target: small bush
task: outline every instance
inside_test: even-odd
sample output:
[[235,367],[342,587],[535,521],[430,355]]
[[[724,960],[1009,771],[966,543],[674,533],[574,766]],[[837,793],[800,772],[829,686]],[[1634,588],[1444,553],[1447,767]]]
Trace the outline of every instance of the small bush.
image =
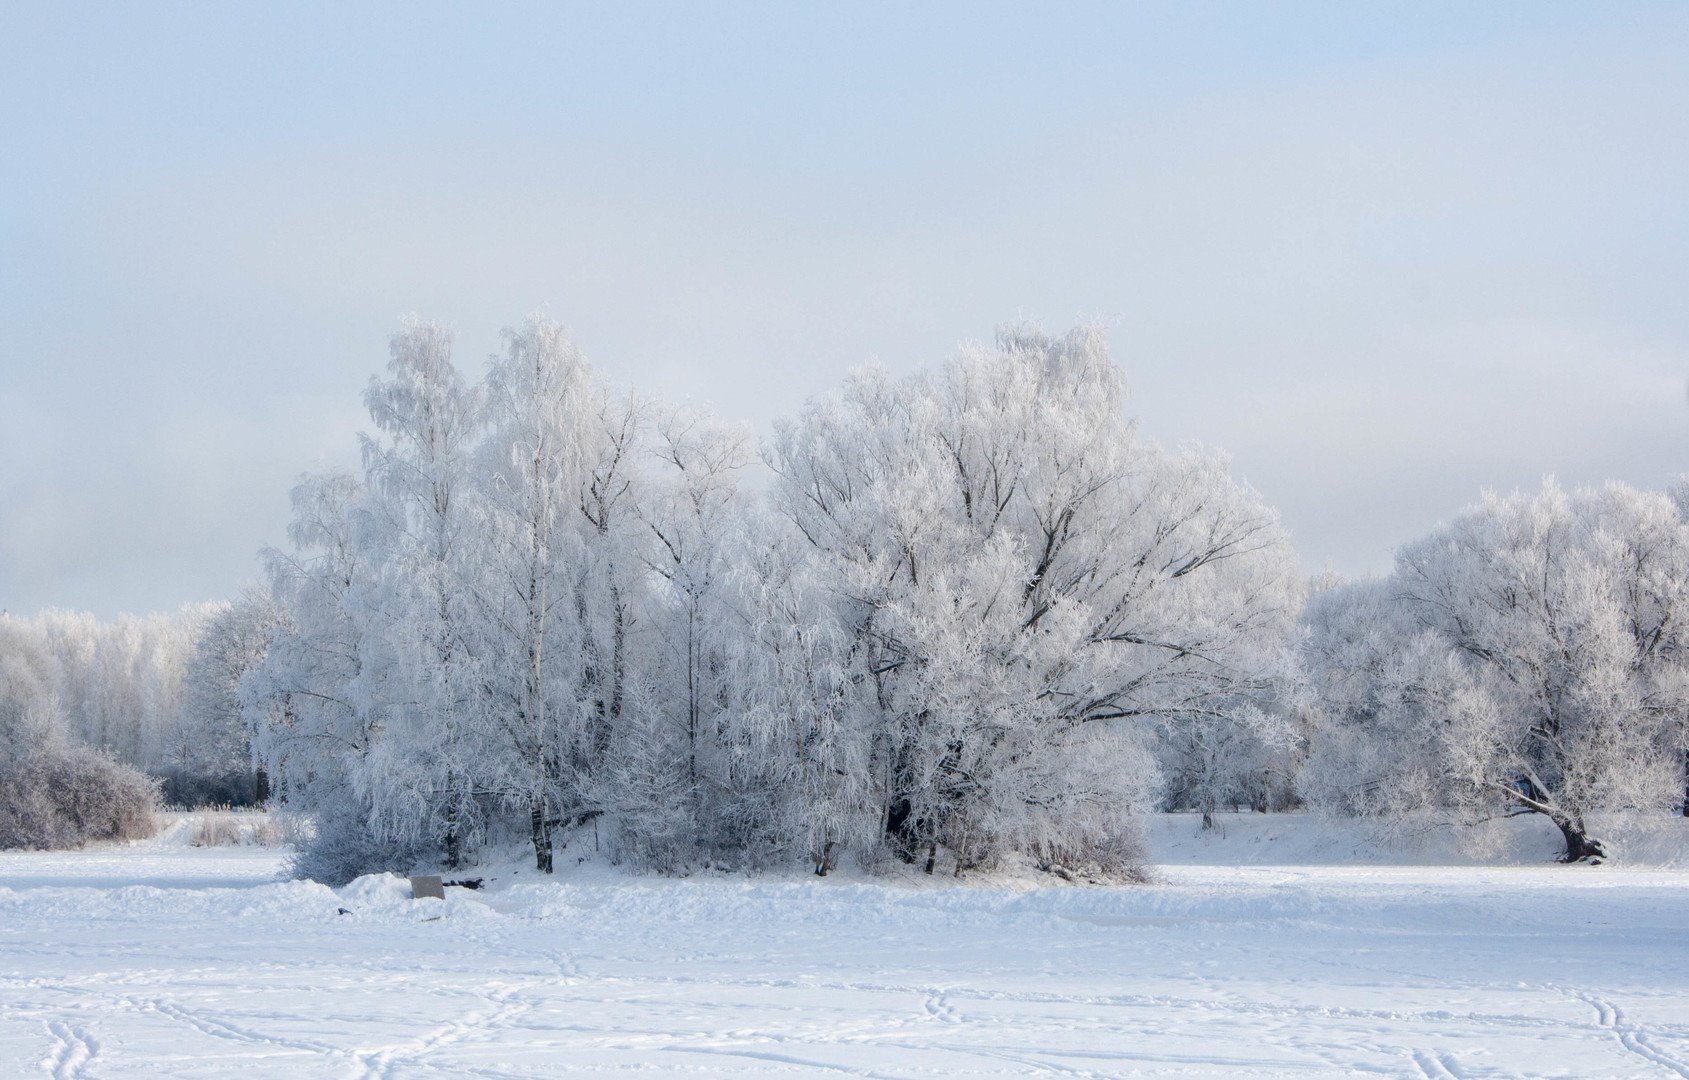
[[338,888],[363,874],[386,871],[408,873],[419,867],[438,867],[441,845],[421,842],[383,841],[377,837],[367,818],[355,804],[349,804],[339,813],[320,812],[314,816],[311,830],[299,846],[291,866],[293,876],[317,881]]
[[60,849],[81,846],[91,841],[141,839],[156,833],[157,786],[149,777],[92,749],[57,745],[40,748],[10,760],[4,775],[0,775],[0,848]]
[[1114,828],[1090,835],[1037,845],[1036,861],[1040,869],[1071,881],[1083,880],[1101,883],[1148,883],[1151,877],[1147,839],[1141,826],[1134,822],[1129,824],[1116,824]]

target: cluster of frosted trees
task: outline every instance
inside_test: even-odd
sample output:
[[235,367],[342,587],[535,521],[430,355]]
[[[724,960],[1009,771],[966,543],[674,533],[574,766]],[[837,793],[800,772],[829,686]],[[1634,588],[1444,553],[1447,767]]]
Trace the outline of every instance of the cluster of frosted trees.
[[1146,809],[1310,808],[1420,827],[1540,814],[1561,831],[1568,860],[1603,855],[1603,813],[1689,814],[1689,487],[1668,495],[1622,487],[1492,497],[1401,552],[1388,578],[1305,587],[1274,515],[1210,453],[1165,451],[1137,437],[1099,333],[1009,331],[926,375],[900,379],[869,369],[781,425],[757,452],[744,433],[701,414],[612,393],[553,323],[535,318],[512,332],[478,385],[458,374],[444,329],[412,323],[394,337],[387,373],[371,382],[362,474],[307,476],[293,493],[292,550],[267,552],[270,588],[167,619],[0,618],[0,845],[68,843],[121,832],[157,777],[169,802],[278,801],[316,824],[299,870],[326,880],[410,864],[460,865],[490,843],[523,840],[549,871],[556,843],[591,842],[623,862],[662,870],[807,861],[823,875],[843,857],[963,871],[1009,858],[1128,874],[1138,856],[1132,819]]
[[254,801],[250,755],[237,702],[208,700],[206,681],[212,666],[203,652],[224,638],[234,613],[229,604],[192,605],[170,616],[124,616],[102,623],[90,614],[48,611],[28,620],[0,614],[0,709],[15,715],[30,713],[32,730],[51,732],[54,739],[91,748],[160,779],[163,801],[170,804],[243,803]]
[[187,612],[179,619],[124,619],[102,625],[89,616],[50,612],[28,621],[0,614],[0,847],[65,847],[88,841],[150,834],[155,784],[140,768],[169,761],[179,731],[181,673],[192,646],[199,612]]
[[274,588],[261,658],[233,680],[253,726],[254,748],[279,796],[318,822],[302,869],[331,879],[409,859],[458,863],[487,840],[522,834],[543,871],[569,836],[591,836],[618,858],[659,869],[804,858],[824,874],[845,854],[965,870],[1012,856],[1121,873],[1136,859],[1131,822],[1169,781],[1216,798],[1266,799],[1288,780],[1298,706],[1295,647],[1302,584],[1274,515],[1211,454],[1165,452],[1135,436],[1100,335],[1011,332],[928,375],[900,380],[869,370],[779,427],[758,464],[745,436],[704,416],[611,393],[555,324],[537,318],[512,331],[479,386],[461,378],[444,329],[412,323],[394,338],[390,366],[365,395],[376,433],[364,440],[362,476],[309,476],[294,492],[293,552],[269,554]]
[[0,613],[0,847],[58,847],[149,832],[152,805],[253,804],[267,797],[262,772],[254,772],[248,724],[237,695],[240,679],[256,665],[270,641],[270,606],[266,597],[248,596],[234,604],[194,605],[170,616],[122,617],[103,623],[90,614],[48,611],[26,620]]

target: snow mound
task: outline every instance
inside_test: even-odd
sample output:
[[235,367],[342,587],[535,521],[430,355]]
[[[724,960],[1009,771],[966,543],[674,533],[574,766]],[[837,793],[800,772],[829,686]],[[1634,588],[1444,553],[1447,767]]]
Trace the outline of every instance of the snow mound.
[[414,898],[409,878],[392,873],[363,875],[333,893],[348,915],[356,919],[389,922],[429,922],[444,919],[454,921],[499,918],[498,913],[470,890],[447,888],[445,898]]

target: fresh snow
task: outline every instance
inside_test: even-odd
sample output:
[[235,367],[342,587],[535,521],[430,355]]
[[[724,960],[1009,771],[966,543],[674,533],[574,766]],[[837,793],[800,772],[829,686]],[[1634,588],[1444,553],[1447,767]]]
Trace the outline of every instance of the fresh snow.
[[179,828],[149,843],[70,853],[0,853],[0,1077],[135,1077],[502,1077],[595,1075],[1118,1076],[1689,1076],[1689,870],[1635,864],[1562,867],[1541,862],[1553,845],[1536,833],[1515,837],[1507,865],[1447,866],[1430,850],[1391,865],[1348,830],[1296,817],[1224,816],[1212,835],[1181,815],[1154,823],[1158,883],[1142,887],[1032,887],[1024,881],[956,885],[948,879],[631,879],[563,852],[554,881],[506,865],[486,891],[449,890],[446,901],[412,901],[402,878],[372,875],[341,889],[277,878],[287,854],[270,848],[188,848]]

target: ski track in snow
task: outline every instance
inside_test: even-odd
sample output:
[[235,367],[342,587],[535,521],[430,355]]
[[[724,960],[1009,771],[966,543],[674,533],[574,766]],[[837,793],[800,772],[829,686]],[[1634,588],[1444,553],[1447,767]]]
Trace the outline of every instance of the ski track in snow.
[[1615,1003],[1582,989],[1562,991],[1595,1009],[1597,1027],[1613,1036],[1624,1049],[1670,1073],[1689,1080],[1689,1064],[1674,1056],[1661,1051],[1653,1043],[1646,1029],[1627,1020],[1625,1014]]
[[52,1048],[42,1065],[55,1080],[81,1080],[91,1076],[88,1067],[99,1054],[99,1043],[81,1026],[61,1020],[47,1022],[46,1028],[53,1041]]
[[341,890],[276,879],[277,853],[141,847],[115,852],[0,854],[0,1077],[80,1078],[426,1080],[622,1074],[719,1076],[1384,1077],[1461,1080],[1516,1076],[1689,1078],[1689,871],[1610,867],[1167,866],[1158,886],[1120,889],[935,888],[897,883],[627,879],[596,871],[539,885],[527,874],[480,893],[416,903],[397,879],[367,879]]

